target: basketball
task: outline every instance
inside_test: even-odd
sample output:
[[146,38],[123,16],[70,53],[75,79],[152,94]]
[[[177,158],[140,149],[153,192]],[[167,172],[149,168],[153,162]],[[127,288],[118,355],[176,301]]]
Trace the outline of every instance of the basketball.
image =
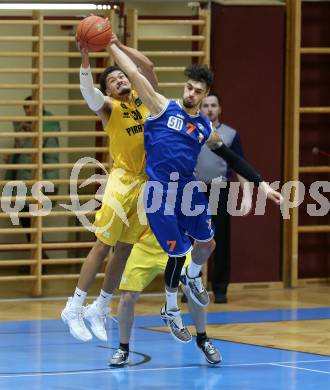
[[110,23],[107,19],[98,16],[92,15],[83,19],[78,25],[76,33],[76,39],[82,47],[86,47],[90,51],[100,51],[104,49],[110,41],[112,34],[112,29]]

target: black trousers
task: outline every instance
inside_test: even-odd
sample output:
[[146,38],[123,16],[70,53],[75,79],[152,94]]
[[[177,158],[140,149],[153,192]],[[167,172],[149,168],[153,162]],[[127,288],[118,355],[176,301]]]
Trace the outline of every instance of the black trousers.
[[[230,278],[231,247],[230,246],[231,234],[230,215],[227,211],[227,205],[229,193],[229,182],[227,187],[220,190],[217,214],[212,216],[212,220],[215,226],[215,234],[214,238],[216,242],[216,248],[213,254],[214,260],[213,271],[211,281],[212,285],[212,289],[215,294],[226,294]],[[210,189],[210,185],[207,186],[209,197]]]

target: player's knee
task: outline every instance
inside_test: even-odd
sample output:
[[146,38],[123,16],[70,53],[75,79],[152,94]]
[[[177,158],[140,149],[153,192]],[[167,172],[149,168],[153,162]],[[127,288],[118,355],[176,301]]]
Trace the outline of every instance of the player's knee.
[[203,242],[197,242],[196,244],[198,247],[198,249],[206,253],[212,253],[214,250],[216,246],[216,243],[214,239],[209,240],[211,241]]
[[120,302],[122,306],[129,306],[134,305],[139,297],[140,293],[139,292],[127,291],[122,291],[120,299]]
[[107,256],[110,249],[110,246],[104,243],[98,239],[95,243],[94,245],[94,249],[99,257],[102,258],[102,261],[105,259],[103,258]]
[[122,243],[120,243],[118,242],[115,247],[115,253],[116,257],[121,259],[127,260],[132,250],[133,246],[132,244]]

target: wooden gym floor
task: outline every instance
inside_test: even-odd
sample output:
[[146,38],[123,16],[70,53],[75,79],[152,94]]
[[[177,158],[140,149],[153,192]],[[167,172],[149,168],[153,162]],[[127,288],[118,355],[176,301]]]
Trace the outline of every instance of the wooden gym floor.
[[[330,286],[321,285],[293,289],[263,289],[236,291],[229,294],[229,303],[218,305],[211,303],[208,308],[208,334],[222,354],[223,360],[219,366],[212,366],[206,363],[203,355],[194,348],[194,342],[187,344],[176,343],[168,334],[159,317],[159,310],[163,302],[163,297],[158,295],[143,295],[136,306],[136,317],[131,342],[130,364],[126,367],[115,370],[108,367],[107,363],[118,343],[118,326],[116,316],[118,297],[114,298],[112,318],[107,322],[108,343],[102,343],[96,340],[84,344],[72,338],[59,316],[67,297],[63,298],[0,300],[0,389],[25,388],[40,390],[63,389],[115,389],[119,388],[149,390],[188,388],[202,390],[214,389],[289,390],[329,390],[330,360]],[[183,318],[195,335],[189,315],[185,314]],[[187,306],[181,304],[184,313]]]

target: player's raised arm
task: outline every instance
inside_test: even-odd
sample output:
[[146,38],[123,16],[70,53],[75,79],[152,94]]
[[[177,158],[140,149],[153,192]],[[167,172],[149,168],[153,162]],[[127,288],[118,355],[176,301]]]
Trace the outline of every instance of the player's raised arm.
[[111,100],[102,93],[99,89],[94,87],[93,78],[90,66],[88,49],[80,46],[80,42],[77,42],[77,47],[81,54],[82,60],[79,77],[80,79],[80,89],[84,99],[92,111],[96,112],[102,121],[103,125],[107,124],[111,110]]
[[154,65],[152,61],[138,50],[127,46],[122,43],[113,32],[112,37],[112,43],[116,44],[139,68],[141,72],[147,79],[155,89],[158,87],[158,82],[157,77],[154,71]]
[[129,79],[133,84],[139,96],[143,102],[148,108],[152,116],[159,114],[163,109],[167,103],[167,99],[161,95],[156,92],[151,84],[144,75],[141,74],[132,60],[115,44],[111,41],[107,47],[107,50],[114,60],[119,67],[125,73]]

